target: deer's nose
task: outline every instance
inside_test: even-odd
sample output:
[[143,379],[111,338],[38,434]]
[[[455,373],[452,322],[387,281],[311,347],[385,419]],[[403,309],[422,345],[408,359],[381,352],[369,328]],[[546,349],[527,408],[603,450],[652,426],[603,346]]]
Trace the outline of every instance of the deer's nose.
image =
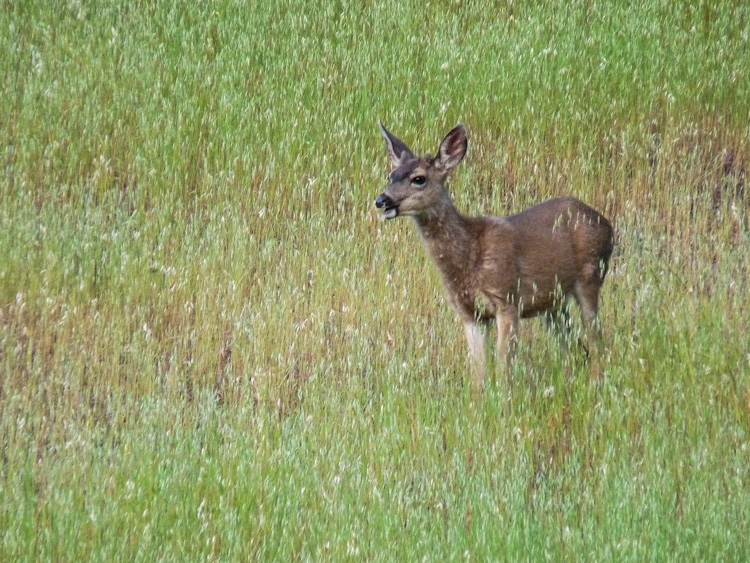
[[375,203],[376,208],[391,207],[393,206],[393,202],[390,197],[383,193],[376,198]]

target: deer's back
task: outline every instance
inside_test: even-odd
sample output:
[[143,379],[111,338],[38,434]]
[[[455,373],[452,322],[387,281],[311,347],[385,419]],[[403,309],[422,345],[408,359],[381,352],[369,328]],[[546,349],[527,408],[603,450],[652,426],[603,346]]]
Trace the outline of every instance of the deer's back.
[[476,228],[476,239],[482,255],[478,281],[483,293],[500,304],[510,301],[521,305],[522,317],[532,316],[554,308],[560,301],[559,290],[565,295],[571,294],[577,281],[597,279],[602,282],[613,246],[612,228],[608,220],[592,208],[573,198],[557,198],[541,203],[518,214],[502,218],[481,218],[479,225],[484,224],[484,228]]
[[[597,211],[577,199],[569,197],[563,197],[545,201],[518,214],[507,217],[507,221],[515,229],[520,252],[531,257],[543,257],[556,263],[569,261],[572,254],[580,264],[592,260],[607,262],[611,255],[613,243],[613,230],[609,221]],[[563,256],[556,253],[564,252]]]

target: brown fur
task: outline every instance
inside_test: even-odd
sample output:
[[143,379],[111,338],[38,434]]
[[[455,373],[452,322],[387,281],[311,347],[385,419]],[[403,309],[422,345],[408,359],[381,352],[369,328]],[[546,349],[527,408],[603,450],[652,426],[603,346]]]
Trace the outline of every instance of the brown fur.
[[548,200],[518,214],[506,217],[465,217],[457,211],[444,185],[449,172],[462,160],[469,146],[464,125],[458,124],[442,141],[437,156],[415,157],[404,143],[381,126],[393,167],[390,186],[376,199],[376,206],[383,209],[385,219],[407,214],[413,217],[428,252],[437,265],[449,299],[463,322],[475,364],[475,384],[481,387],[484,379],[484,344],[477,323],[496,319],[498,352],[510,358],[517,338],[518,319],[543,314],[553,321],[564,314],[563,305],[570,296],[579,303],[593,345],[599,340],[596,322],[599,294],[613,247],[613,229],[606,218],[579,200],[567,197]]

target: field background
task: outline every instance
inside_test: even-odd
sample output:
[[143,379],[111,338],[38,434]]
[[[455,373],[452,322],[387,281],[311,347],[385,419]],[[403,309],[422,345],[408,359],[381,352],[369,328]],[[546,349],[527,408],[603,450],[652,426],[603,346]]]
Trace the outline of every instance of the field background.
[[[750,247],[748,178],[750,163],[750,6],[746,1],[384,2],[117,2],[2,0],[0,7],[0,549],[0,560],[492,560],[745,561],[750,557]],[[388,163],[377,118],[418,151],[433,152],[447,130],[461,120],[470,132],[469,154],[449,183],[458,207],[467,213],[509,214],[556,195],[575,195],[606,213],[617,227],[617,247],[603,292],[604,378],[595,384],[577,356],[566,359],[538,322],[524,322],[512,387],[495,370],[482,397],[471,396],[463,331],[447,306],[438,277],[408,219],[381,223],[371,203],[385,186]]]

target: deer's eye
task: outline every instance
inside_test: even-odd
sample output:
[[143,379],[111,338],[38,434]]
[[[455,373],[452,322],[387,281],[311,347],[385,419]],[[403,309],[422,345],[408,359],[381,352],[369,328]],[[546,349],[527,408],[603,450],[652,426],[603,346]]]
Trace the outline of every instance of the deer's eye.
[[426,177],[421,175],[419,175],[411,179],[411,183],[415,185],[420,187],[425,185],[426,181]]

